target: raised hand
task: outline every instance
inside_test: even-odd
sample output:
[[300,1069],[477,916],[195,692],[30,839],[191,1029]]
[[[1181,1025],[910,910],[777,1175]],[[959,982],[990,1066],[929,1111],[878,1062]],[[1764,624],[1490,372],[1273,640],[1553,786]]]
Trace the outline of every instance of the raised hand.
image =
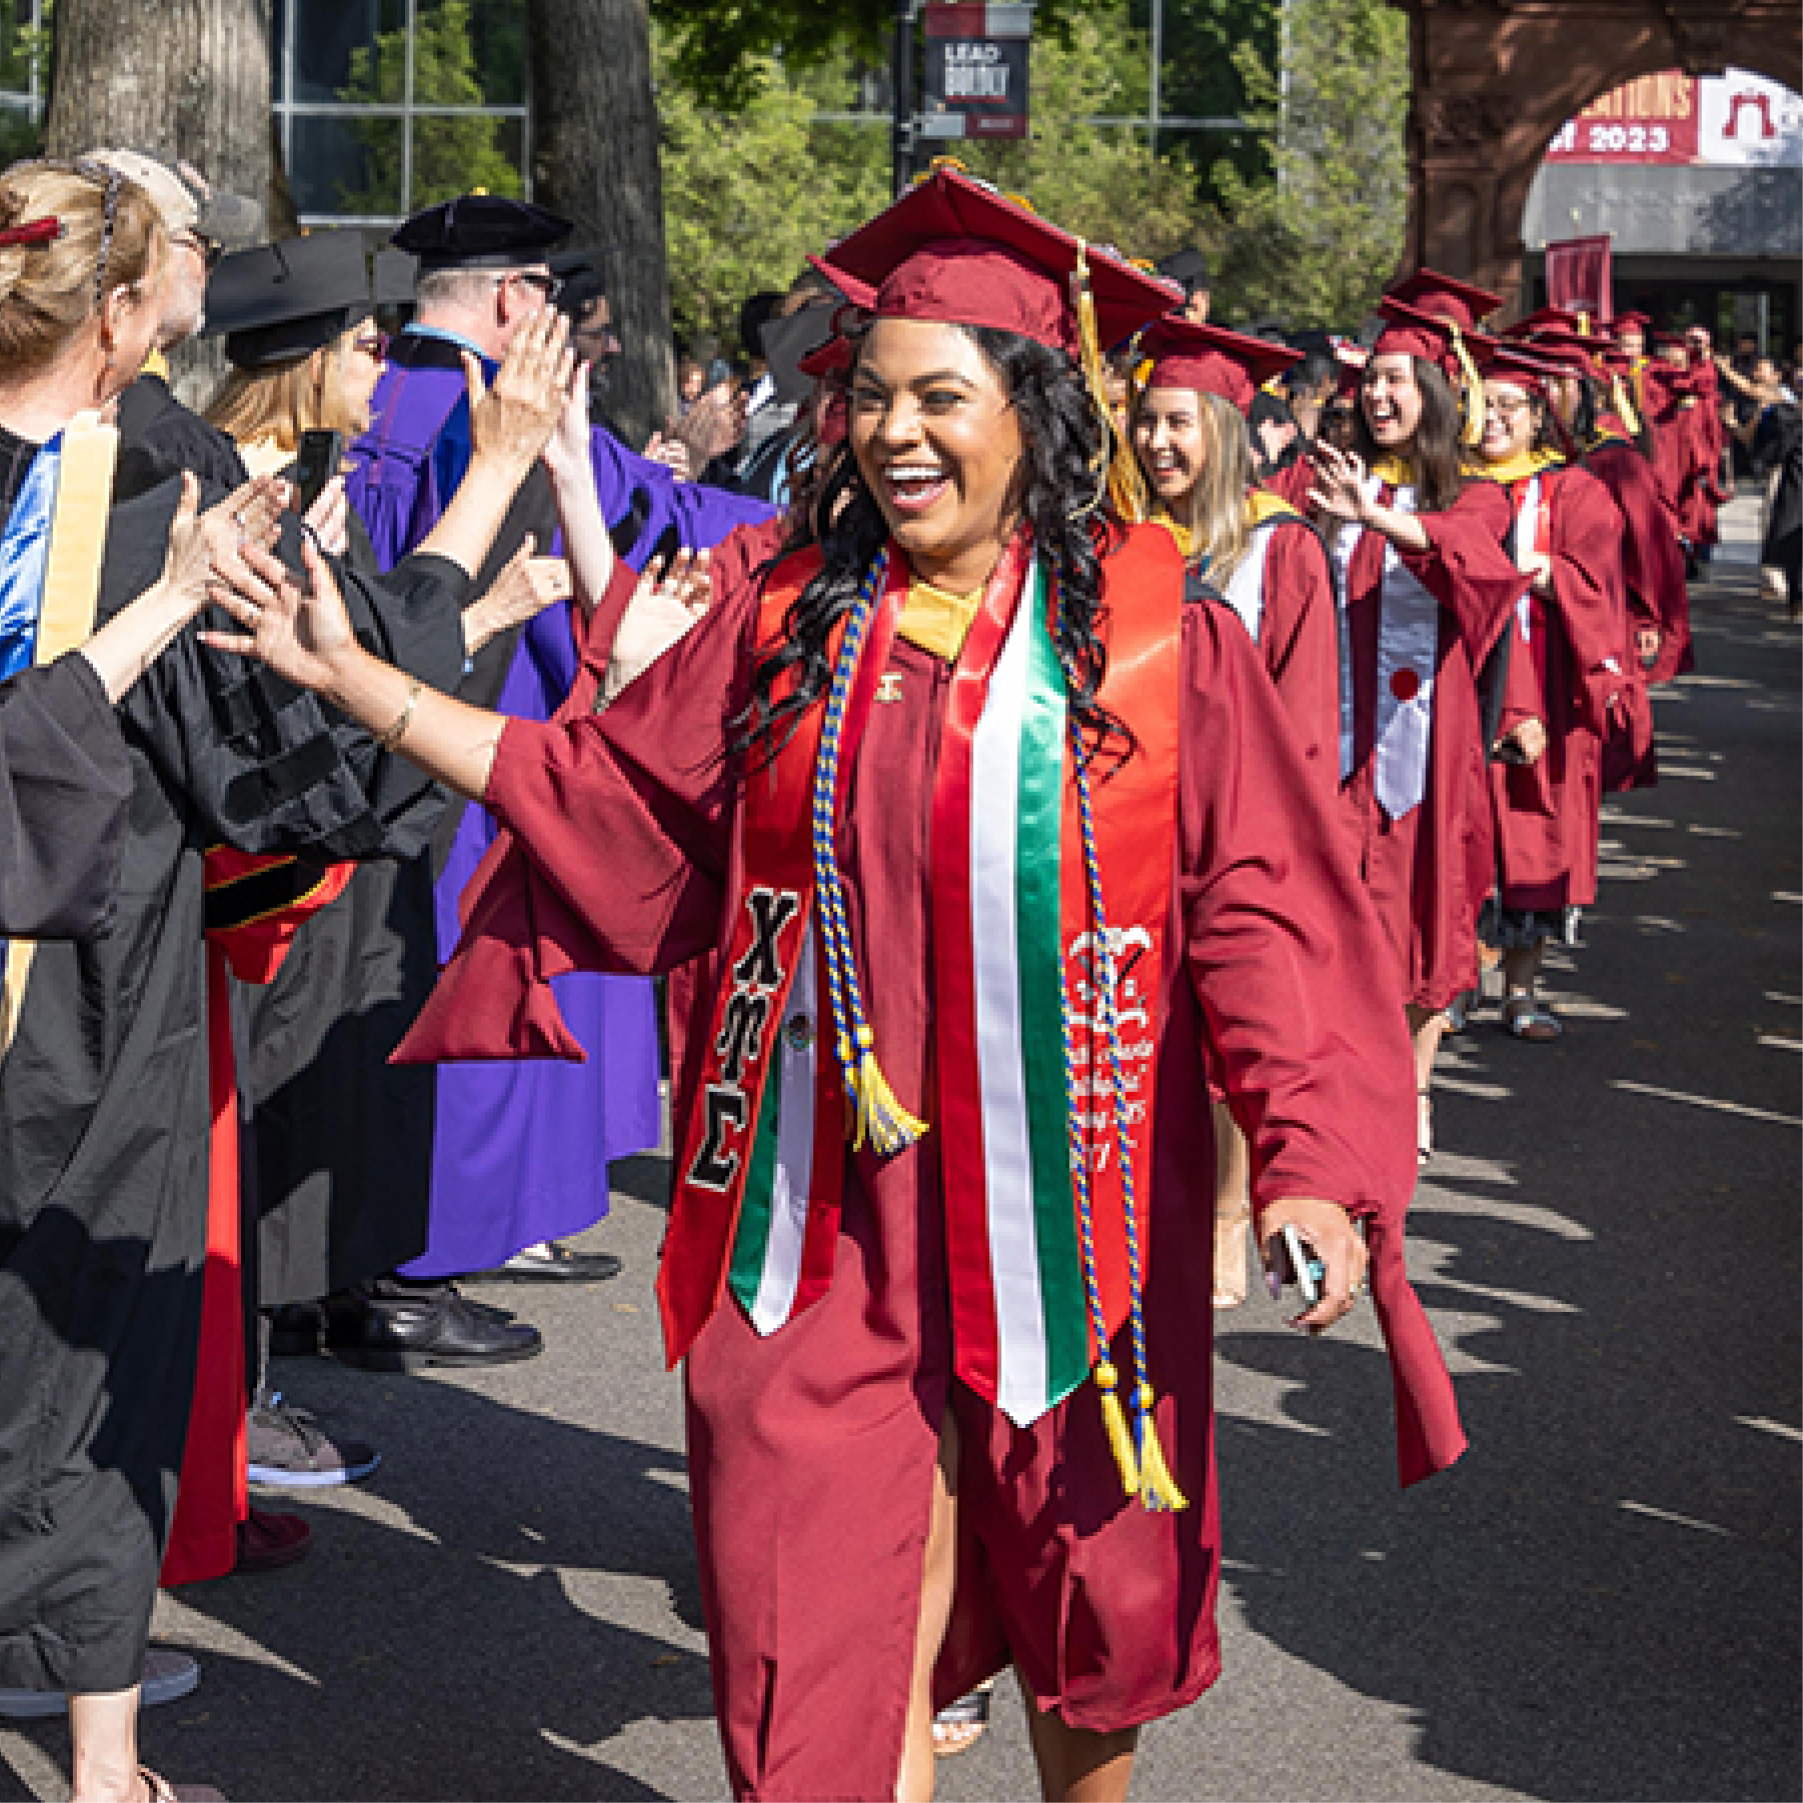
[[604,708],[624,687],[688,632],[713,602],[708,553],[683,550],[666,566],[648,565],[619,623],[597,705]]
[[535,556],[535,538],[528,533],[522,545],[482,597],[463,611],[466,654],[472,655],[497,634],[530,620],[553,602],[569,599],[573,590],[568,562],[560,558]]
[[1324,441],[1316,443],[1312,455],[1313,476],[1308,500],[1312,510],[1328,518],[1347,523],[1363,523],[1367,501],[1364,488],[1368,473],[1362,459],[1355,453],[1341,450]]
[[553,478],[578,473],[590,456],[590,387],[591,365],[585,359],[575,367],[564,403],[544,451],[544,461]]
[[529,317],[514,338],[491,386],[485,390],[480,366],[472,354],[464,355],[466,386],[471,404],[472,457],[525,470],[542,454],[563,413],[569,396],[576,358],[568,343],[569,320],[555,308],[545,307]]
[[711,461],[737,445],[744,436],[748,404],[747,396],[722,383],[702,396],[679,421],[672,422],[667,430],[669,439],[687,446],[692,468],[702,470]]
[[229,566],[215,565],[208,596],[242,629],[235,633],[209,629],[201,639],[214,648],[255,658],[300,688],[329,692],[345,664],[360,652],[337,584],[320,550],[307,539],[300,550],[307,575],[300,581],[270,552],[249,544]]
[[[686,481],[694,479],[689,448],[680,438],[668,437],[662,432],[654,432],[646,445],[642,454],[648,461],[657,462],[669,468],[678,481]],[[674,421],[670,429],[674,431]]]

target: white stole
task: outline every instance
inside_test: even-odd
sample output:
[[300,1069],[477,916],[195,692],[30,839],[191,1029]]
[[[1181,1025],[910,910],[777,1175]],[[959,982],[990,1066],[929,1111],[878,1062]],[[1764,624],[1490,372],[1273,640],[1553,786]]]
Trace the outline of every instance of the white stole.
[[1273,536],[1270,525],[1255,526],[1249,533],[1245,553],[1225,586],[1224,598],[1237,614],[1255,644],[1259,643],[1265,600],[1265,575],[1270,544]]

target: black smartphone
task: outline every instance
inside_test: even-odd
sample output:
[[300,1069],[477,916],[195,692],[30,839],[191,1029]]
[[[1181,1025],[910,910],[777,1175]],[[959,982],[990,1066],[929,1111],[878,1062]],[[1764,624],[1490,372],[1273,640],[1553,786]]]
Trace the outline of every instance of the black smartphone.
[[294,469],[295,496],[293,509],[304,517],[328,482],[340,472],[343,459],[343,434],[336,430],[309,430],[301,434]]

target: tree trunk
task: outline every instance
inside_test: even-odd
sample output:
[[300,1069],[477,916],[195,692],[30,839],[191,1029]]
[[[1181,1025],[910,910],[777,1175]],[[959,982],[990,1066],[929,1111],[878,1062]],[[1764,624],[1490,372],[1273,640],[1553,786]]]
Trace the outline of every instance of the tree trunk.
[[[273,165],[270,0],[56,0],[51,106],[46,131],[48,154],[65,157],[100,148],[128,148],[187,159],[213,184],[271,205]],[[189,345],[174,361],[183,395],[213,386],[208,376],[222,365],[215,345]]]
[[647,0],[530,0],[534,199],[576,222],[572,246],[598,248],[614,324],[623,347],[606,396],[606,408],[638,445],[675,410],[658,120],[653,94]]

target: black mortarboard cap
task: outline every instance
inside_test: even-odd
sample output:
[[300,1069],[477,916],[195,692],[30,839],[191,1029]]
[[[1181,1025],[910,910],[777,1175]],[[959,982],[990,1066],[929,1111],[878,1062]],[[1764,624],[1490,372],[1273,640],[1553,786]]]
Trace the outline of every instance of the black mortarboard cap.
[[372,312],[370,268],[363,234],[353,229],[310,233],[227,255],[211,273],[206,293],[206,335],[226,334],[226,355],[239,367],[253,370],[304,356],[333,341]]
[[1208,290],[1210,282],[1209,265],[1205,254],[1193,246],[1183,248],[1159,260],[1154,267],[1158,274],[1182,286],[1186,296],[1198,290]]
[[422,274],[449,268],[512,268],[547,260],[551,251],[569,236],[572,222],[532,203],[483,193],[469,193],[413,214],[393,235],[391,244],[418,257]]
[[549,258],[549,266],[561,284],[555,304],[573,321],[579,323],[584,313],[605,294],[606,286],[600,252],[593,250],[580,250],[560,253]]
[[416,297],[417,262],[413,255],[386,245],[376,251],[373,270],[373,300],[378,307],[400,307],[412,305]]

